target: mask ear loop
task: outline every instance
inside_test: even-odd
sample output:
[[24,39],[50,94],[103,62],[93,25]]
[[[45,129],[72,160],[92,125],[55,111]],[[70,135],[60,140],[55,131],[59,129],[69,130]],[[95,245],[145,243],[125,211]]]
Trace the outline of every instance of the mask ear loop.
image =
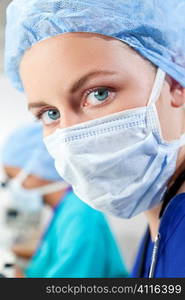
[[27,178],[28,174],[23,168],[18,174],[16,177],[9,181],[13,182],[17,182],[19,185],[23,185],[22,184],[26,178]]
[[[150,132],[151,130],[154,132],[158,133],[161,137],[162,138],[161,126],[159,120],[158,113],[155,104],[158,100],[159,98],[164,84],[166,73],[159,68],[158,68],[155,79],[150,97],[146,107],[146,118],[147,128]],[[152,112],[154,109],[156,116],[155,121],[151,112]],[[157,123],[156,125],[156,121],[157,119]]]
[[159,68],[158,68],[155,79],[152,90],[147,106],[147,107],[154,103],[156,103],[159,98],[160,95],[163,87],[166,74],[166,73]]
[[34,189],[40,193],[40,195],[51,194],[49,193],[57,192],[57,191],[65,189],[70,187],[71,186],[67,183],[63,181],[59,181],[57,182],[53,182],[55,183],[48,184],[42,187]]
[[[63,189],[69,188],[70,186],[69,184],[63,181],[56,181],[58,182],[51,183],[41,187],[29,189],[30,192],[37,192],[41,195],[49,194],[55,192],[56,192]],[[15,182],[19,185],[22,186],[22,184],[26,178],[29,174],[26,170],[22,169],[15,178],[11,180],[11,182]]]

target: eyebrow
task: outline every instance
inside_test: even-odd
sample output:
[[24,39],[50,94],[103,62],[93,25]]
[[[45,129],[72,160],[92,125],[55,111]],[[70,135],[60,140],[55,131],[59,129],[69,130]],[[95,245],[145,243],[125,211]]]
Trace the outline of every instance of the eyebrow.
[[32,102],[28,104],[28,110],[30,110],[34,108],[38,108],[45,107],[47,105],[48,107],[49,104],[43,101],[38,101],[40,102]]
[[74,83],[70,89],[70,93],[74,93],[85,85],[92,77],[100,75],[113,75],[116,73],[112,71],[106,71],[100,70],[98,71],[94,71],[87,74],[83,76],[78,80]]
[[[91,71],[90,73],[86,74],[79,79],[75,82],[72,85],[69,91],[69,93],[73,94],[79,90],[81,88],[93,77],[101,75],[115,75],[116,73],[117,72],[109,71],[98,70],[96,71]],[[28,106],[28,108],[29,110],[33,108],[40,108],[45,106],[49,104],[44,101],[39,101],[41,100],[35,102],[31,102]]]

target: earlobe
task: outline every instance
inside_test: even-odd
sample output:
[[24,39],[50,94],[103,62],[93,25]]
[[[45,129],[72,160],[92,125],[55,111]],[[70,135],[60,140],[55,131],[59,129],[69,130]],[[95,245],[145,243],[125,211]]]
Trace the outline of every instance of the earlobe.
[[167,81],[169,85],[170,89],[171,99],[171,103],[172,107],[179,108],[185,104],[185,88],[180,85],[177,81],[172,78],[168,76],[167,77]]

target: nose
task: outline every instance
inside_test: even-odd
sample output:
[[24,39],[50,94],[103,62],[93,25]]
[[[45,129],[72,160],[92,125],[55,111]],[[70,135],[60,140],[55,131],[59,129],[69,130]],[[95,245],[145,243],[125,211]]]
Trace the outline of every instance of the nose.
[[84,116],[84,114],[83,113],[78,111],[73,111],[72,109],[68,109],[64,111],[63,112],[60,122],[60,128],[65,128],[73,126],[84,122],[88,120],[88,118]]

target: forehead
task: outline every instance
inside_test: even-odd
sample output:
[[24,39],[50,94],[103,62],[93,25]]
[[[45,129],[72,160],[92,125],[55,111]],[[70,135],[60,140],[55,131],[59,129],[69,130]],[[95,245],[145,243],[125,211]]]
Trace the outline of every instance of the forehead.
[[36,44],[26,52],[22,59],[20,66],[20,73],[25,89],[29,93],[34,90],[39,88],[46,87],[48,83],[53,90],[59,85],[61,86],[61,79],[65,87],[70,82],[77,80],[80,76],[93,70],[103,70],[105,69],[110,71],[125,72],[128,74],[128,72],[138,71],[146,63],[144,59],[127,45],[120,41],[113,38],[97,34],[83,33],[66,33],[47,39]]
[[[102,61],[108,63],[113,63],[119,65],[120,61],[124,61],[125,65],[128,62],[127,57],[130,58],[130,64],[133,59],[140,61],[142,57],[127,45],[121,41],[114,38],[98,34],[86,33],[67,33],[52,37],[37,43],[27,50],[21,61],[20,67],[21,73],[26,65],[39,62],[41,64],[42,62],[47,63],[53,63],[59,60],[61,64],[69,66],[73,64],[84,63],[91,62],[91,64]],[[109,57],[112,60],[108,60]]]

